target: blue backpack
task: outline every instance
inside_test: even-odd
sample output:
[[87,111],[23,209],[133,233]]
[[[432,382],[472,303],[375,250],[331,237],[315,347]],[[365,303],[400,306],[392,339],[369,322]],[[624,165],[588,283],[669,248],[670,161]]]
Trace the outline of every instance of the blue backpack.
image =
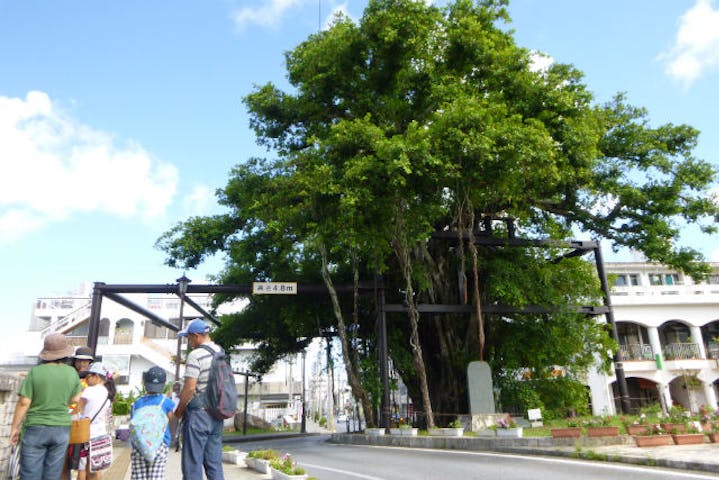
[[140,407],[133,411],[132,417],[130,421],[130,437],[132,446],[140,452],[144,459],[148,462],[153,462],[164,440],[166,430],[168,426],[168,417],[162,407],[163,404],[166,399],[165,395],[158,395],[160,399],[159,403],[146,405]]
[[234,375],[231,369],[228,357],[222,349],[218,352],[206,345],[199,346],[211,353],[213,357],[209,373],[208,383],[204,393],[205,407],[208,413],[216,419],[221,420],[227,419],[233,417],[237,410],[238,395]]

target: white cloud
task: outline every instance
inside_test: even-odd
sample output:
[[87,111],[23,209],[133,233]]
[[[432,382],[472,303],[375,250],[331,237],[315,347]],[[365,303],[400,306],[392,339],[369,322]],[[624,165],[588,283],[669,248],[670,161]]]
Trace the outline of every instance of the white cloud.
[[244,7],[232,13],[232,18],[239,29],[243,29],[247,24],[253,24],[265,27],[275,27],[279,25],[285,13],[293,7],[304,4],[307,0],[272,0],[260,2],[256,7]]
[[352,18],[348,10],[348,6],[346,2],[334,7],[330,13],[330,14],[325,17],[324,23],[321,30],[328,30],[332,25],[337,15],[340,15],[344,17],[349,18],[356,22],[356,19]]
[[173,166],[155,159],[139,145],[133,142],[126,142],[121,145],[109,134],[84,125],[58,108],[45,92],[31,91],[24,99],[0,96],[0,237],[0,242],[9,243],[43,227],[49,223],[65,220],[78,213],[98,212],[126,218],[137,217],[147,221],[161,216],[170,204],[175,193],[178,179],[177,169]]
[[665,70],[668,75],[688,87],[705,72],[719,66],[719,9],[713,9],[712,0],[699,0],[679,18],[679,25],[674,44],[670,50],[659,55],[660,60],[667,61]]
[[555,61],[553,57],[538,51],[533,51],[530,55],[530,62],[529,69],[534,72],[546,72],[549,68]]
[[183,209],[186,216],[199,216],[207,214],[211,206],[215,205],[214,199],[215,201],[214,192],[207,185],[198,185],[193,188],[191,193],[184,198],[183,203]]

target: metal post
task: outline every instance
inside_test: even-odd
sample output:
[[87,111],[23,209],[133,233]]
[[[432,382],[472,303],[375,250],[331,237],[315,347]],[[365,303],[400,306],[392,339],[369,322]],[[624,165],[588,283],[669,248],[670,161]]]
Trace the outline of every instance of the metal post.
[[[186,277],[183,272],[183,276],[177,279],[178,285],[178,292],[180,299],[179,322],[179,330],[182,330],[183,326],[184,308],[184,300],[188,285],[192,281]],[[180,368],[182,348],[182,337],[178,336],[177,339],[176,360],[175,375],[175,380],[178,381],[180,377]]]
[[306,426],[306,384],[305,380],[306,374],[306,352],[304,349],[302,352],[302,404],[301,427],[301,433],[307,433]]
[[[601,251],[601,247],[598,241],[594,251],[597,270],[603,292],[604,300],[604,304],[607,308],[605,316],[611,328],[613,338],[619,345],[619,337],[613,313],[613,309]],[[620,402],[622,413],[628,414],[631,410],[631,405],[623,365],[623,361],[620,350],[614,353],[615,373],[620,394]]]
[[248,393],[249,373],[245,373],[244,399],[243,425],[242,433],[246,436],[247,424],[247,415]]
[[91,307],[87,345],[92,351],[92,355],[95,356],[98,341],[100,317],[102,301],[102,285],[106,285],[101,282],[95,282],[93,292]]
[[389,377],[388,354],[387,329],[386,320],[386,314],[384,310],[385,298],[384,288],[380,288],[379,293],[379,300],[378,304],[379,314],[379,338],[380,374],[382,385],[381,414],[380,415],[380,428],[390,429],[390,388]]

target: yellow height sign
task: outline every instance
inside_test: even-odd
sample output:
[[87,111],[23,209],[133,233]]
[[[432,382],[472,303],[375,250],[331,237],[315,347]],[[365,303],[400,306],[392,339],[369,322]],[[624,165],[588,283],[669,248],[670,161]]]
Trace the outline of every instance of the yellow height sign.
[[297,295],[297,282],[253,282],[252,287],[252,294],[272,294]]

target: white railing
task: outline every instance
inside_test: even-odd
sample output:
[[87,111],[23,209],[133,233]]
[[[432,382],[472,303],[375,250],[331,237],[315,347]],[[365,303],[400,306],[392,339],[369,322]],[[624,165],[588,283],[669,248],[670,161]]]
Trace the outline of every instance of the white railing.
[[71,312],[47,326],[41,332],[41,338],[43,338],[49,334],[57,332],[64,333],[66,332],[83,321],[90,317],[91,304],[89,301],[88,303]]
[[719,359],[719,342],[717,342],[711,341],[706,344],[706,347],[707,357],[711,359]]
[[620,345],[619,349],[622,360],[654,360],[654,353],[650,344],[628,344],[626,345]]
[[663,352],[664,358],[668,360],[685,359],[697,359],[701,358],[700,355],[699,345],[694,343],[671,343],[663,346]]

